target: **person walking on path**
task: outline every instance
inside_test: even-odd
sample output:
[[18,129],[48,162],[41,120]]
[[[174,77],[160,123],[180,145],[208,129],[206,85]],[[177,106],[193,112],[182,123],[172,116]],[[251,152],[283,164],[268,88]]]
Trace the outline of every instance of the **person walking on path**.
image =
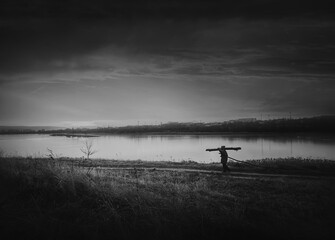
[[228,160],[228,154],[225,148],[225,146],[223,146],[219,149],[220,157],[221,157],[221,161],[223,168],[223,172],[230,172],[230,170],[227,164]]
[[207,149],[205,150],[210,152],[213,151],[219,151],[221,158],[221,162],[223,166],[223,172],[230,172],[230,170],[227,164],[228,160],[228,154],[226,150],[234,150],[236,151],[241,150],[241,147],[229,147],[221,146],[220,148],[212,149]]

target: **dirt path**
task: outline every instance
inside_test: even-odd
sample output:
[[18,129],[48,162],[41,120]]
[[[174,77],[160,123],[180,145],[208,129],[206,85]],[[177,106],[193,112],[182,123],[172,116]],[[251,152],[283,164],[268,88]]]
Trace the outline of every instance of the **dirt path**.
[[195,173],[210,174],[223,175],[228,177],[237,178],[248,178],[252,179],[257,178],[291,178],[314,179],[328,179],[335,180],[335,176],[315,176],[307,175],[285,174],[272,174],[258,173],[236,172],[232,171],[234,172],[223,173],[222,171],[210,170],[191,169],[181,168],[170,168],[150,167],[96,167],[95,170],[100,170],[104,171],[109,170],[133,170],[135,169],[139,171],[144,171],[142,170],[151,171],[171,171],[180,172]]

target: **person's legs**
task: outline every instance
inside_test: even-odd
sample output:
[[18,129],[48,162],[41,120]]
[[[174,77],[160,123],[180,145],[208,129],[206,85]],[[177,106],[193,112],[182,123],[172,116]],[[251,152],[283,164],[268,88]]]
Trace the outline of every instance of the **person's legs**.
[[230,172],[230,170],[228,166],[226,165],[228,164],[222,163],[223,167],[223,172]]

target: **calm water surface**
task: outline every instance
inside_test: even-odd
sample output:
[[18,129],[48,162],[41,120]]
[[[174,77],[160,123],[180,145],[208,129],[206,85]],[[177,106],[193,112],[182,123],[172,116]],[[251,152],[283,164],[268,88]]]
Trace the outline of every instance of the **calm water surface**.
[[302,137],[281,137],[267,136],[263,137],[251,136],[243,136],[231,135],[227,136],[199,135],[175,135],[123,136],[113,135],[88,138],[71,138],[59,136],[39,135],[30,134],[28,135],[0,135],[0,148],[5,154],[10,155],[41,157],[47,154],[47,147],[59,156],[66,157],[82,157],[83,153],[79,150],[84,146],[85,141],[92,141],[93,147],[98,152],[91,157],[94,158],[102,158],[128,160],[160,160],[177,161],[190,160],[200,162],[215,162],[219,161],[219,154],[216,152],[206,152],[205,148],[215,148],[222,145],[235,147],[237,146],[242,147],[242,151],[229,151],[229,155],[234,158],[242,160],[251,159],[296,157],[309,158],[328,159],[335,160],[335,137],[324,136]]

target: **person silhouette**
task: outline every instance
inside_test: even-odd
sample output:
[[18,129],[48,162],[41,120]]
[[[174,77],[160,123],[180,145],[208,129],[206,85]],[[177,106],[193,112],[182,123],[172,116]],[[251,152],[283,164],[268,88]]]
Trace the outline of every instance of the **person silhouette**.
[[230,172],[230,170],[228,166],[227,165],[228,158],[228,154],[226,150],[225,146],[221,146],[221,148],[219,148],[220,158],[221,156],[221,162],[223,166],[223,172]]
[[215,151],[219,151],[221,158],[221,162],[223,166],[223,172],[230,172],[230,170],[228,166],[227,167],[228,157],[229,159],[228,154],[226,150],[234,150],[236,151],[241,150],[241,147],[228,147],[222,146],[219,148],[211,149],[207,149],[205,150],[210,152]]

